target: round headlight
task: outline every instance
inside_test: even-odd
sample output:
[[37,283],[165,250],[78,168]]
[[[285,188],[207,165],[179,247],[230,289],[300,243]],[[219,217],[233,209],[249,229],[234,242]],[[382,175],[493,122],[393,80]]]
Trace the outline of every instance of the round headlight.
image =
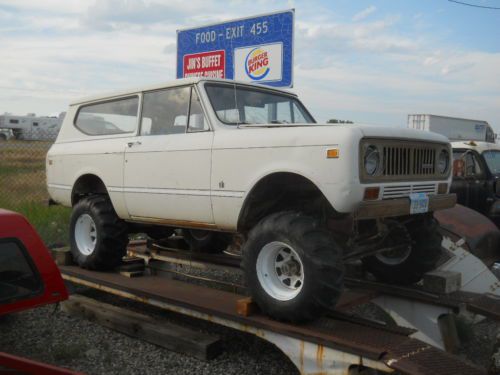
[[449,153],[448,151],[443,149],[439,154],[438,158],[437,169],[439,173],[443,174],[447,172],[449,165],[450,158]]
[[378,150],[376,146],[371,145],[369,146],[368,146],[365,152],[364,163],[365,170],[367,174],[371,176],[375,174],[379,167],[380,161],[380,155]]

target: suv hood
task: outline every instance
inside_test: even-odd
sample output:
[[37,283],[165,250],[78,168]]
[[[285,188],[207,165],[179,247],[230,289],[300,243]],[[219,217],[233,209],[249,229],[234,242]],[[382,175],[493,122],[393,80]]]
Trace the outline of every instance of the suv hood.
[[299,127],[320,128],[328,127],[331,128],[342,128],[343,130],[354,129],[361,132],[364,137],[385,138],[410,139],[415,140],[449,143],[448,138],[440,134],[432,132],[405,128],[382,126],[373,126],[353,124],[333,124],[326,123],[322,124],[244,124],[237,126],[240,128],[295,128]]
[[445,143],[449,143],[448,138],[440,134],[428,131],[418,130],[405,128],[389,127],[377,127],[358,125],[359,128],[365,137],[376,137],[405,139],[405,138],[417,140],[438,142]]

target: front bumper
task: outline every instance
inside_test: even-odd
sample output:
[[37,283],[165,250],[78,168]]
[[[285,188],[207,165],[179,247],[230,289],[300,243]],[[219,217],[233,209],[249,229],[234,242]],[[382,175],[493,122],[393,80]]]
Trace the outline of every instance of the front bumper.
[[[410,214],[410,198],[397,198],[399,199],[394,199],[370,201],[363,201],[355,213],[355,219],[372,219],[386,217],[406,216]],[[429,212],[450,208],[456,205],[456,194],[442,194],[438,195],[429,195]]]

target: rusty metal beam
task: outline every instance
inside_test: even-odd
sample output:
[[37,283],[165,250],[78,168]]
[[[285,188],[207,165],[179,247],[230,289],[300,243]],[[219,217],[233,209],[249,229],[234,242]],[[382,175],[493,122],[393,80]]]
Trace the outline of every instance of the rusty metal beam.
[[[294,325],[272,320],[264,315],[257,314],[246,317],[240,316],[236,313],[236,302],[243,296],[174,280],[167,280],[152,276],[130,279],[114,273],[103,273],[80,269],[76,267],[62,266],[61,271],[66,280],[173,311],[253,334],[272,342],[283,350],[304,374],[321,373],[335,375],[346,374],[350,365],[362,364],[382,371],[401,370],[409,374],[450,374],[449,369],[455,373],[484,374],[482,370],[456,357],[447,354],[420,341],[410,338],[403,334],[335,319],[323,319],[303,325]],[[446,366],[447,371],[436,371],[435,366],[436,361]],[[324,353],[317,357],[317,352]]]

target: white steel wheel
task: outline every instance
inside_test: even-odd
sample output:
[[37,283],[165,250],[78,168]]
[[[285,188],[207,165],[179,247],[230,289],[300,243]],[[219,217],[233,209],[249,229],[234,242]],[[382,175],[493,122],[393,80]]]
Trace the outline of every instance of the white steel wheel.
[[203,230],[190,230],[190,233],[193,238],[198,241],[201,241],[209,239],[209,238],[212,234],[212,232]]
[[410,256],[411,252],[411,245],[402,249],[394,250],[390,250],[378,253],[375,256],[378,260],[385,264],[390,265],[397,265],[403,263]]
[[95,249],[97,240],[97,232],[96,225],[92,217],[88,214],[81,214],[76,221],[74,229],[74,235],[75,241],[79,251],[84,255],[87,256],[93,253]]
[[258,254],[256,265],[257,276],[261,286],[268,295],[277,300],[282,301],[289,301],[296,297],[300,292],[304,283],[304,268],[299,255],[290,245],[278,241],[274,241],[265,245]]
[[393,249],[390,250],[382,251],[375,254],[375,258],[379,261],[389,266],[395,266],[403,263],[410,257],[412,250],[412,239],[406,227],[398,222],[393,220],[387,220],[388,224],[391,229],[391,234],[386,242],[385,246]]

